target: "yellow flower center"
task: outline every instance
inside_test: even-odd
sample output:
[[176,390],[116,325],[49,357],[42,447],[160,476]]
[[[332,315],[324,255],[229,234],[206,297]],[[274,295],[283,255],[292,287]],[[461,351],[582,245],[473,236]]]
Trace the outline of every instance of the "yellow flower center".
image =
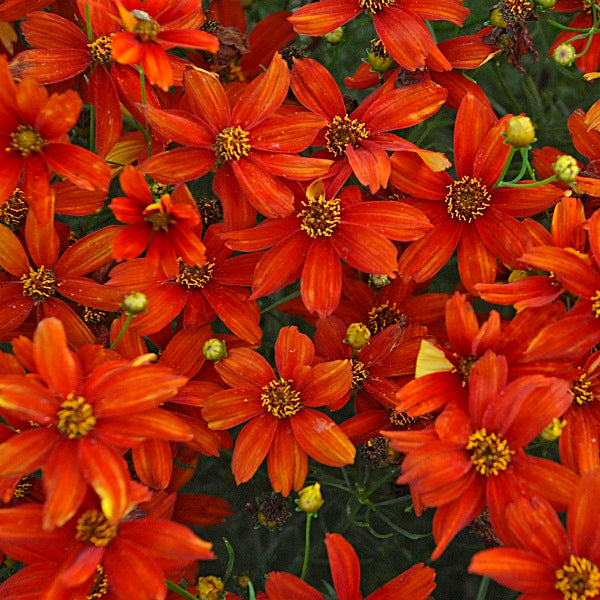
[[175,219],[170,215],[164,212],[164,207],[162,202],[158,201],[146,206],[143,212],[144,219],[151,224],[154,231],[162,231],[167,232],[171,224],[175,223]]
[[61,408],[57,413],[58,420],[57,427],[60,431],[70,439],[75,439],[87,435],[95,426],[96,420],[93,414],[92,406],[81,396],[76,396],[71,392],[65,401],[61,404]]
[[207,262],[203,267],[187,265],[181,258],[178,258],[179,268],[179,274],[176,278],[176,282],[190,289],[201,289],[205,287],[212,278],[212,274],[215,266],[214,262]]
[[592,303],[592,312],[594,317],[596,318],[600,318],[600,290],[597,290],[594,295],[590,299]]
[[215,576],[210,575],[205,577],[200,577],[197,582],[198,598],[200,600],[220,600],[222,599],[225,586],[222,580]]
[[239,126],[229,126],[216,136],[215,151],[220,162],[238,160],[242,157],[248,155],[251,148],[249,141],[249,132],[243,129]]
[[477,472],[487,477],[491,475],[498,475],[500,471],[506,470],[515,452],[509,448],[507,441],[498,437],[495,433],[487,434],[486,429],[482,428],[474,432],[469,438],[466,449],[471,451],[471,459]]
[[586,600],[600,595],[600,573],[596,565],[588,559],[577,557],[571,554],[568,564],[566,563],[560,568],[555,571],[556,581],[554,587],[563,594],[564,600]]
[[335,156],[341,156],[345,154],[347,145],[351,144],[357,148],[362,140],[366,140],[369,136],[370,132],[366,129],[366,125],[355,119],[351,119],[346,115],[343,117],[336,115],[329,125],[325,136],[327,149]]
[[23,295],[32,297],[36,303],[46,300],[48,298],[56,295],[56,291],[55,286],[59,285],[56,277],[52,270],[46,269],[43,265],[36,270],[30,269],[30,273],[21,275],[20,280],[23,284]]
[[528,0],[502,0],[498,6],[499,12],[507,23],[511,24],[524,21],[533,16],[535,9],[534,3]]
[[408,430],[414,425],[420,422],[421,417],[410,417],[407,413],[395,410],[396,409],[389,409],[389,419],[390,423],[396,427],[404,430]]
[[17,228],[22,225],[28,212],[28,206],[25,200],[25,196],[22,190],[17,187],[5,202],[0,205],[0,222],[1,222],[10,227]]
[[135,18],[137,22],[132,32],[143,42],[156,41],[160,29],[160,25],[145,11],[138,9],[136,9],[129,12]]
[[79,518],[76,525],[76,538],[85,542],[89,542],[98,547],[105,547],[117,534],[117,526],[110,524],[104,514],[97,510],[89,510],[82,514]]
[[101,598],[107,594],[108,590],[108,579],[103,567],[101,565],[97,565],[95,574],[91,590],[86,596],[86,600],[97,600]]
[[14,489],[12,495],[12,500],[20,499],[28,496],[33,486],[32,480],[27,476],[22,476],[19,480]]
[[325,199],[324,193],[317,197],[309,198],[307,202],[302,202],[303,209],[297,213],[298,218],[302,220],[300,227],[310,238],[327,237],[332,236],[335,228],[341,220],[341,209],[339,199]]
[[361,389],[363,384],[368,378],[369,374],[367,369],[364,364],[360,361],[356,359],[351,359],[352,379],[351,390]]
[[578,378],[572,382],[569,392],[573,397],[573,402],[580,406],[584,406],[590,403],[594,400],[594,393],[591,391],[592,381],[584,371]]
[[292,387],[292,380],[285,380],[281,378],[273,380],[263,387],[261,396],[262,406],[266,408],[272,415],[278,418],[286,418],[292,416],[300,411],[302,406],[300,393]]
[[393,6],[396,4],[396,0],[359,0],[358,4],[361,8],[365,10],[371,14],[375,14],[380,11],[387,7]]
[[11,140],[11,145],[5,150],[10,151],[19,152],[23,157],[27,157],[33,152],[40,152],[47,143],[47,142],[38,132],[34,127],[21,124],[17,126],[17,131],[10,134]]
[[464,387],[468,382],[471,370],[477,361],[479,357],[472,355],[465,357],[463,357],[453,352],[453,356],[457,359],[457,365],[453,367],[451,372],[458,373],[462,380],[462,386]]
[[109,313],[106,311],[101,310],[85,306],[82,306],[82,317],[84,322],[92,324],[98,324],[104,322],[107,317]]
[[491,197],[487,190],[486,186],[477,179],[465,175],[459,181],[455,181],[447,187],[448,192],[445,198],[448,213],[454,218],[467,222],[470,222],[478,216],[482,215],[491,202]]
[[398,309],[396,303],[394,303],[390,306],[389,302],[386,301],[378,306],[371,308],[368,313],[368,321],[367,325],[372,334],[374,335],[389,326],[398,323],[404,325],[406,320],[406,315]]
[[90,51],[91,56],[94,63],[102,65],[107,65],[112,63],[112,41],[111,36],[103,35],[87,45]]

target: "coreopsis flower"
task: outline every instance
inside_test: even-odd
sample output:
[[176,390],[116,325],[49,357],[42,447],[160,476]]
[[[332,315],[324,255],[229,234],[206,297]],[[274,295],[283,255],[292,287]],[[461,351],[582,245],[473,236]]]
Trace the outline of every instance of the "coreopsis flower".
[[443,169],[450,165],[442,154],[421,149],[396,135],[387,132],[416,125],[437,112],[446,99],[447,93],[445,89],[429,81],[398,89],[388,85],[382,87],[365,99],[355,110],[348,114],[342,94],[333,77],[324,66],[312,59],[307,58],[300,60],[294,59],[290,84],[296,98],[316,115],[326,120],[326,125],[315,141],[315,145],[324,145],[328,152],[318,153],[335,161],[327,175],[327,187],[331,194],[336,194],[352,173],[373,193],[381,187],[387,187],[390,174],[390,160],[386,151],[401,150],[413,151],[424,158],[434,169]]
[[249,254],[232,256],[234,250],[228,249],[219,235],[223,229],[223,224],[214,224],[208,228],[204,238],[208,262],[200,267],[188,264],[183,259],[179,259],[177,273],[170,276],[160,271],[154,274],[150,273],[146,259],[137,259],[126,261],[111,270],[108,285],[125,293],[133,289],[144,292],[149,300],[147,311],[136,318],[130,327],[141,336],[157,332],[181,314],[183,327],[196,327],[212,321],[217,315],[234,334],[255,345],[261,340],[260,313],[256,301],[249,299],[250,293],[245,287],[251,285],[253,273],[259,256]]
[[[54,316],[60,318],[68,333],[70,342],[75,348],[94,341],[94,336],[86,324],[88,320],[94,321],[93,311],[118,312],[122,294],[99,283],[86,275],[107,265],[111,260],[110,247],[120,228],[116,226],[110,226],[88,235],[60,253],[59,240],[53,222],[43,226],[38,223],[34,213],[29,212],[25,229],[25,244],[7,227],[0,225],[0,265],[10,276],[0,282],[0,334],[4,337],[12,335],[31,315],[36,322],[45,317]],[[72,307],[70,300],[81,307],[81,318]]]
[[460,26],[469,14],[469,10],[461,6],[461,0],[444,0],[440,3],[426,2],[415,3],[404,0],[321,0],[296,10],[289,19],[297,33],[315,36],[320,36],[332,31],[353,19],[364,11],[372,17],[374,27],[390,55],[402,66],[412,71],[425,66],[426,59],[435,43],[425,24],[424,19],[449,21]]
[[402,203],[378,201],[362,202],[358,188],[354,186],[344,189],[338,198],[326,195],[322,180],[307,187],[306,199],[299,202],[294,214],[278,219],[267,219],[252,229],[231,232],[224,235],[230,248],[246,252],[252,252],[271,247],[257,263],[252,286],[253,298],[268,295],[301,277],[301,297],[308,311],[315,312],[321,317],[327,316],[335,310],[340,300],[342,283],[342,260],[363,272],[384,274],[392,278],[395,272],[397,251],[392,241],[406,241],[422,237],[431,227],[420,211]]
[[36,503],[13,508],[0,509],[0,548],[9,549],[10,555],[27,564],[25,569],[3,583],[0,588],[3,598],[16,600],[36,585],[35,592],[39,598],[68,598],[72,600],[84,600],[88,598],[163,600],[167,597],[166,578],[179,579],[186,566],[197,560],[210,560],[215,558],[210,543],[199,538],[186,527],[169,519],[144,503],[137,508],[132,507],[115,522],[106,518],[97,502],[88,498],[81,509],[67,523],[51,532],[44,530],[43,507]]
[[[360,581],[361,573],[359,559],[354,549],[342,535],[327,533],[325,541],[335,591],[339,600],[362,600],[363,596],[360,590]],[[390,600],[409,597],[413,600],[425,600],[435,588],[435,570],[420,563],[414,565],[366,597],[366,600]],[[268,600],[285,600],[292,597],[296,600],[325,600],[324,596],[313,587],[296,576],[282,572],[270,572],[265,587]]]
[[166,50],[178,47],[192,48],[215,53],[220,45],[215,36],[199,29],[206,19],[201,5],[194,0],[157,0],[151,3],[140,0],[113,0],[113,5],[118,11],[118,16],[125,31],[115,32],[112,37],[112,58],[122,64],[140,64],[151,83],[166,91],[173,85],[173,72]]
[[314,408],[338,403],[348,391],[353,380],[349,360],[326,361],[313,367],[314,349],[311,339],[292,326],[281,329],[275,344],[275,359],[278,375],[262,355],[246,348],[234,348],[214,366],[222,380],[232,388],[214,394],[206,401],[202,414],[212,429],[228,429],[249,421],[241,430],[235,442],[232,463],[232,471],[238,484],[250,480],[266,457],[269,476],[273,489],[287,496],[293,489],[297,491],[302,487],[307,476],[308,456],[326,465],[341,466],[354,462],[355,448],[331,418]]
[[25,78],[17,84],[12,79],[5,56],[0,56],[0,87],[3,91],[0,103],[0,147],[5,150],[0,166],[0,202],[4,202],[19,184],[25,194],[25,198],[43,224],[49,223],[53,216],[53,203],[49,182],[54,172],[68,179],[79,187],[90,190],[98,189],[107,190],[111,174],[110,169],[104,160],[88,150],[69,143],[68,133],[76,123],[83,104],[79,95],[73,90],[49,95],[44,87],[31,78]]
[[504,539],[504,547],[485,550],[474,555],[469,566],[469,572],[487,576],[507,587],[522,593],[518,598],[525,600],[529,598],[543,598],[547,600],[584,599],[597,597],[600,593],[600,554],[597,527],[597,501],[600,490],[600,470],[596,469],[584,475],[576,489],[566,517],[566,529],[550,504],[541,497],[520,498],[509,504],[504,512],[508,534]]
[[163,110],[147,107],[144,114],[157,135],[167,140],[173,140],[183,146],[153,156],[142,163],[139,168],[160,182],[175,183],[197,179],[217,166],[213,187],[223,206],[224,219],[227,229],[240,229],[254,225],[257,211],[268,217],[283,217],[293,211],[293,193],[278,177],[305,180],[315,179],[325,174],[331,164],[330,160],[302,157],[296,154],[311,144],[317,132],[325,124],[322,117],[304,112],[298,112],[276,117],[272,115],[281,105],[287,96],[290,76],[287,65],[280,54],[275,54],[266,72],[252,81],[231,107],[225,91],[215,74],[192,69],[185,73],[184,86],[192,112]]
[[101,362],[95,365],[85,361],[88,354],[83,350],[76,354],[68,348],[64,327],[57,318],[49,318],[41,321],[34,334],[32,351],[35,374],[24,376],[0,376],[0,407],[4,413],[30,420],[39,426],[15,434],[0,445],[0,476],[25,475],[42,468],[46,499],[43,509],[43,527],[48,530],[66,523],[79,509],[90,486],[99,495],[105,517],[114,524],[125,515],[131,501],[131,487],[129,471],[122,455],[124,449],[130,448],[149,438],[186,441],[192,438],[191,431],[180,418],[158,407],[175,395],[187,380],[165,367],[147,363],[147,360]]
[[146,180],[141,172],[128,165],[120,175],[120,183],[125,196],[113,198],[110,207],[118,220],[129,224],[115,238],[112,249],[113,256],[118,260],[135,258],[144,252],[148,264],[152,272],[156,273],[160,267],[167,276],[175,276],[179,271],[179,259],[191,267],[202,268],[206,262],[204,245],[194,230],[200,223],[200,215],[192,196],[185,185],[177,186],[172,193],[160,193],[158,198],[154,198]]
[[494,283],[497,271],[497,260],[511,266],[518,266],[520,257],[532,242],[526,227],[516,218],[534,215],[553,206],[562,196],[558,189],[549,184],[523,190],[512,187],[495,188],[511,149],[502,136],[510,114],[498,121],[488,105],[467,93],[457,113],[454,136],[455,180],[447,172],[434,172],[412,153],[398,152],[392,156],[392,169],[390,180],[393,185],[411,197],[402,199],[409,203],[413,202],[431,219],[435,229],[407,248],[399,259],[399,275],[420,282],[433,277],[448,261],[458,247],[458,267],[461,280],[469,292],[475,294],[475,283]]
[[493,528],[501,537],[506,528],[503,518],[503,510],[509,501],[523,494],[542,495],[563,511],[570,501],[578,478],[572,471],[552,461],[527,455],[523,450],[554,418],[562,415],[571,402],[568,381],[536,374],[524,376],[507,383],[508,369],[506,358],[489,351],[473,365],[469,379],[467,406],[452,402],[437,417],[433,425],[422,430],[384,432],[395,450],[406,453],[398,483],[409,484],[424,506],[437,506],[433,524],[433,534],[437,545],[431,558],[439,557],[456,534],[473,520],[487,506]]

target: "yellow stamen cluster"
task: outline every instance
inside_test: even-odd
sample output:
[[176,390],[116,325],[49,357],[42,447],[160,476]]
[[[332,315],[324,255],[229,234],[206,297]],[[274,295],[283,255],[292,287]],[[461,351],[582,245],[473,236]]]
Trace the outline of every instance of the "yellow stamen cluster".
[[367,369],[361,361],[354,359],[351,360],[352,378],[352,382],[351,389],[354,390],[362,388],[363,383],[368,379],[369,374]]
[[23,284],[23,295],[32,297],[36,303],[56,295],[57,278],[52,270],[46,269],[43,265],[36,270],[30,268],[30,273],[21,275],[20,280]]
[[156,41],[161,26],[145,11],[139,9],[135,9],[130,13],[137,21],[133,29],[133,33],[143,42]]
[[375,14],[380,11],[387,7],[393,6],[396,4],[396,0],[359,0],[358,5],[363,9],[371,14]]
[[491,197],[487,190],[486,186],[476,178],[465,175],[459,180],[454,182],[447,187],[448,191],[445,200],[448,213],[454,218],[469,223],[477,217],[482,215],[491,202]]
[[398,309],[396,303],[391,304],[387,301],[377,306],[371,308],[368,314],[368,322],[367,324],[372,334],[374,335],[389,326],[398,323],[404,325],[407,316]]
[[82,306],[82,317],[84,322],[92,324],[99,324],[105,321],[109,312],[85,306]]
[[101,565],[97,565],[95,574],[91,590],[86,596],[86,600],[97,600],[105,596],[108,592],[108,579],[103,567]]
[[229,126],[216,136],[215,151],[219,161],[236,161],[244,156],[248,156],[251,146],[249,142],[249,132],[243,129],[239,126]]
[[325,134],[326,144],[327,149],[335,156],[343,156],[346,152],[346,147],[350,144],[358,148],[361,140],[365,140],[369,137],[370,133],[366,128],[365,124],[355,119],[350,119],[346,114],[343,118],[336,114],[333,118]]
[[302,221],[300,227],[310,238],[328,237],[332,236],[335,228],[341,220],[341,208],[339,199],[325,199],[324,193],[322,195],[308,199],[308,202],[302,202],[303,209],[297,213],[298,218]]
[[600,318],[600,290],[597,290],[594,295],[590,299],[592,303],[592,312],[594,317],[596,318]]
[[107,546],[112,539],[117,535],[117,526],[110,524],[108,520],[103,513],[97,510],[90,510],[83,513],[79,518],[76,525],[76,538],[85,542],[89,542],[98,547],[102,547]]
[[18,228],[23,224],[28,212],[28,206],[25,200],[25,196],[22,190],[17,187],[5,202],[0,205],[0,222],[1,222],[10,227]]
[[143,212],[144,219],[151,224],[154,231],[162,231],[167,232],[170,225],[176,222],[173,216],[165,212],[165,205],[160,201],[147,205]]
[[203,267],[195,266],[191,266],[186,263],[180,258],[178,258],[179,270],[179,274],[176,278],[176,282],[190,289],[202,289],[209,283],[212,278],[213,271],[215,266],[214,262],[207,262]]
[[272,415],[278,418],[287,418],[299,412],[302,406],[300,393],[292,387],[292,381],[280,378],[273,380],[267,385],[263,387],[261,396],[262,406],[266,408]]
[[90,51],[90,54],[94,63],[102,65],[108,65],[112,63],[112,41],[111,36],[103,35],[87,45]]
[[464,387],[468,382],[471,370],[479,358],[476,356],[470,355],[466,357],[463,357],[455,353],[454,354],[458,364],[454,367],[451,372],[458,373],[462,380],[462,386]]
[[529,0],[503,0],[499,3],[498,8],[499,12],[507,23],[515,23],[524,21],[533,16],[535,12],[535,4]]
[[392,425],[401,429],[406,430],[410,429],[413,425],[417,424],[420,420],[420,418],[410,417],[407,413],[399,411],[395,409],[389,409],[389,420]]
[[556,590],[562,593],[564,600],[587,600],[595,597],[600,594],[600,573],[596,565],[588,559],[571,555],[568,564],[566,563],[560,568],[555,571],[556,582],[554,586]]
[[494,433],[487,434],[486,429],[482,428],[474,432],[469,438],[466,449],[471,452],[471,460],[475,466],[477,472],[487,477],[491,475],[498,475],[500,471],[506,470],[515,452],[509,448],[508,443],[505,439],[501,439]]
[[569,392],[573,397],[573,402],[580,406],[584,406],[592,402],[595,398],[593,393],[591,390],[592,382],[587,373],[583,372],[577,379],[573,381],[571,387],[569,388]]
[[5,149],[9,151],[19,152],[24,158],[29,156],[34,152],[40,152],[47,143],[47,142],[34,127],[26,125],[19,124],[16,131],[10,134],[11,142],[10,146]]
[[94,427],[96,423],[92,407],[82,396],[76,396],[71,392],[65,401],[61,404],[61,408],[57,413],[57,428],[70,439],[74,439],[82,437],[88,434]]

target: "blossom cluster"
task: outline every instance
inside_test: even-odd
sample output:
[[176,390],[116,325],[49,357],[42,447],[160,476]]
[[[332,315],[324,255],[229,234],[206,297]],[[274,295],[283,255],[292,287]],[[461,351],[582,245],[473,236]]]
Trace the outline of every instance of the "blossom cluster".
[[[0,549],[6,565],[19,565],[0,585],[1,599],[87,600],[263,598],[363,600],[359,555],[340,531],[328,531],[324,540],[333,586],[325,593],[305,581],[309,542],[300,579],[286,563],[241,581],[234,595],[217,576],[199,577],[199,562],[216,558],[209,526],[225,522],[235,512],[225,497],[189,492],[203,488],[198,465],[224,454],[235,486],[263,476],[269,491],[283,499],[310,489],[319,472],[348,479],[344,468],[362,459],[406,488],[407,507],[416,521],[431,508],[433,545],[426,556],[368,586],[368,600],[427,599],[435,588],[435,564],[465,527],[477,528],[487,547],[470,557],[469,573],[490,577],[528,599],[583,600],[600,596],[600,547],[595,504],[600,485],[600,104],[592,94],[600,65],[600,7],[588,0],[501,0],[478,23],[462,0],[328,0],[283,2],[275,13],[243,0],[6,0],[0,4],[0,344]],[[487,88],[486,67],[510,67],[518,78],[536,58],[582,82],[590,97],[564,114],[564,147],[538,146],[532,118],[507,109]],[[357,22],[373,39],[363,61],[343,37]],[[252,507],[257,523],[275,529],[281,516]],[[342,48],[354,67],[347,71],[324,58]],[[555,39],[540,58],[533,24]],[[307,510],[307,530],[321,504],[320,495]],[[368,492],[359,503],[377,513]]]

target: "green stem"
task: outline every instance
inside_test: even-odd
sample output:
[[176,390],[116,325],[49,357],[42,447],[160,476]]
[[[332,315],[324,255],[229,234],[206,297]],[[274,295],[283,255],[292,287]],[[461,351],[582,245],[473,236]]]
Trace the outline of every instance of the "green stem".
[[481,580],[479,588],[477,595],[476,600],[485,600],[487,593],[490,581],[490,577],[484,576]]
[[506,174],[511,163],[515,152],[515,148],[511,146],[509,154],[506,160],[501,173],[499,177],[494,186],[495,187],[502,185],[503,179]]
[[[145,73],[143,67],[138,66],[140,76],[141,96],[142,104],[146,104],[147,102],[145,86]],[[144,129],[147,145],[147,149],[148,157],[152,156],[152,147],[150,127],[147,123]]]
[[233,570],[234,562],[234,551],[232,546],[226,537],[222,537],[223,541],[226,547],[228,555],[228,561],[223,579],[223,583],[228,583],[227,582],[231,576]]
[[[90,148],[89,148],[91,152],[95,152],[95,139],[96,121],[96,117],[95,106],[92,104],[89,109],[90,111],[90,116],[89,139],[89,144]],[[87,9],[87,4],[86,7]]]
[[93,41],[93,32],[91,24],[91,19],[90,15],[89,6],[88,4],[85,4],[85,13],[86,27],[88,39],[91,44]]
[[512,184],[514,183],[509,182],[498,184],[497,188],[498,187],[510,187],[514,188],[523,189],[538,187],[545,184],[553,182],[559,179],[557,175],[552,176],[547,178],[543,180],[534,182],[527,184],[518,183]]
[[522,179],[525,174],[527,167],[529,163],[528,158],[528,148],[521,148],[520,151],[522,162],[521,168],[517,176],[508,182],[500,182],[499,186],[500,185],[507,184],[514,184],[518,182]]
[[128,328],[134,316],[133,314],[128,314],[127,318],[121,330],[114,341],[110,346],[109,349],[114,350],[117,345],[118,344]]
[[187,600],[197,600],[197,598],[193,595],[188,592],[183,588],[177,584],[169,580],[166,580],[166,585],[170,590],[175,592],[180,595]]
[[251,581],[249,581],[248,584],[249,600],[255,600],[256,598],[255,591],[253,585]]
[[581,33],[583,32],[587,32],[590,30],[587,28],[575,28],[564,25],[548,17],[543,13],[541,13],[542,18],[549,24],[558,29],[564,31],[568,31]]
[[311,522],[313,515],[312,513],[307,513],[305,532],[305,548],[304,557],[300,579],[305,580],[306,575],[308,567],[309,558],[310,550],[310,542]]
[[300,291],[295,291],[285,296],[270,304],[264,308],[260,310],[260,314],[264,314],[272,310],[281,304],[288,301],[300,296]]

